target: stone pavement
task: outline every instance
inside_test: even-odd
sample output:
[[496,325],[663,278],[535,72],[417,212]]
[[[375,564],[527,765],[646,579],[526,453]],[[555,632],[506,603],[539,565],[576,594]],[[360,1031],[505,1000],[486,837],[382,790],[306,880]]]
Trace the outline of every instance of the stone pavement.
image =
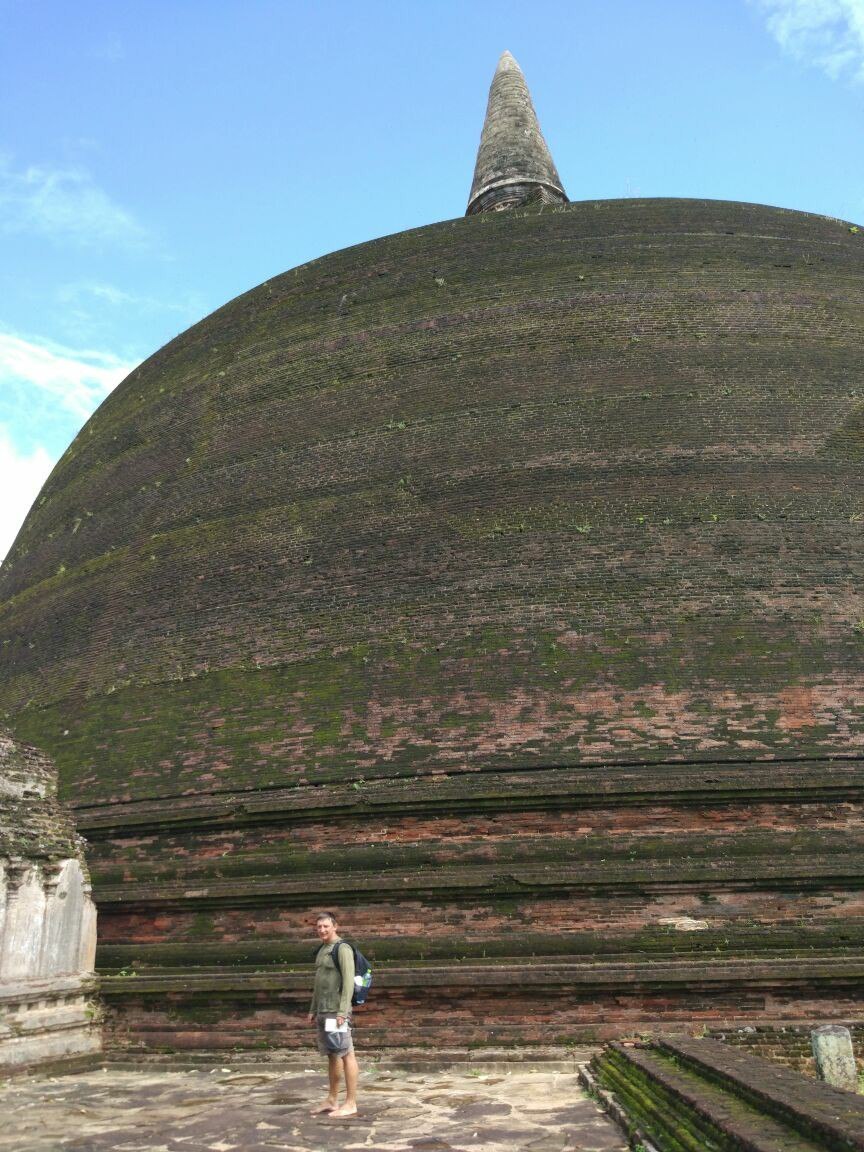
[[626,1144],[618,1130],[585,1094],[572,1071],[512,1069],[507,1071],[443,1070],[413,1073],[382,1069],[363,1072],[360,1116],[341,1122],[309,1116],[310,1107],[324,1098],[324,1069],[216,1068],[97,1070],[75,1075],[13,1079],[0,1084],[0,1151],[29,1152],[327,1152],[331,1150],[366,1152],[576,1152],[625,1152]]

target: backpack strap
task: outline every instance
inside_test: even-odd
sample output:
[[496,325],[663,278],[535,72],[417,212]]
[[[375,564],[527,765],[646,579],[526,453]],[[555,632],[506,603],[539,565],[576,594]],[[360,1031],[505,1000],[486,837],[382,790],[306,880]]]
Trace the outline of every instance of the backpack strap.
[[342,940],[338,940],[333,943],[331,954],[331,959],[337,971],[339,979],[339,991],[341,996],[343,985],[343,979],[341,967],[338,961],[338,952]]

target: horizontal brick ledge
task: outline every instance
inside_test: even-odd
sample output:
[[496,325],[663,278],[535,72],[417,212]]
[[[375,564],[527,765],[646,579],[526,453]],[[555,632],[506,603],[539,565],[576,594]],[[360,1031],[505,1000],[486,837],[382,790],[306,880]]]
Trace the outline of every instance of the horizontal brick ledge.
[[[491,964],[416,965],[409,967],[375,966],[376,995],[391,989],[465,986],[490,990],[536,988],[538,993],[555,984],[586,989],[632,989],[686,987],[787,987],[799,985],[859,983],[864,975],[864,954],[851,957],[828,956],[763,960],[735,960],[596,963],[535,963],[526,968],[518,958]],[[109,998],[175,992],[223,994],[266,991],[309,993],[311,965],[302,970],[260,971],[237,968],[227,971],[148,973],[135,976],[102,976],[102,994]],[[518,979],[513,975],[518,966]]]
[[658,802],[683,806],[708,801],[794,798],[797,802],[864,798],[864,760],[711,762],[655,762],[629,766],[553,767],[507,771],[464,771],[410,778],[367,780],[359,787],[338,780],[331,783],[218,795],[179,797],[76,808],[77,829],[92,839],[150,828],[228,826],[255,823],[295,822],[397,813],[409,814],[518,809],[556,810],[565,801],[594,806],[641,806]]
[[64,999],[75,996],[91,996],[98,990],[99,978],[93,973],[79,975],[69,975],[23,981],[11,981],[4,983],[0,989],[0,1004],[30,1003],[45,999]]
[[[682,861],[671,860],[646,866],[639,862],[614,862],[614,875],[605,861],[568,868],[518,867],[503,871],[485,866],[416,870],[406,873],[380,871],[318,878],[315,889],[316,903],[326,898],[349,904],[386,893],[452,900],[487,893],[496,896],[534,892],[551,895],[560,893],[689,892],[710,884],[712,890],[819,890],[839,885],[852,890],[864,887],[864,870],[856,857],[841,856],[834,858],[799,857],[789,862],[767,857],[730,862]],[[231,880],[215,880],[197,885],[176,882],[147,885],[127,884],[95,889],[94,898],[100,909],[118,905],[129,911],[137,907],[203,905],[251,906],[278,898],[283,905],[309,905],[310,897],[308,878],[298,881],[275,878],[257,879],[247,877]]]

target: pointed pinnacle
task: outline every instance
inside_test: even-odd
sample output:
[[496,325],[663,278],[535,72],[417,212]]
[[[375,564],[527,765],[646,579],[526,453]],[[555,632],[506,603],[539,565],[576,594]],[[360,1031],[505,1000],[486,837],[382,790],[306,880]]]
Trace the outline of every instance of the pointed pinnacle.
[[466,215],[491,210],[499,210],[530,202],[568,203],[567,198],[548,148],[542,135],[523,73],[509,51],[505,51],[499,60],[490,90],[487,108]]

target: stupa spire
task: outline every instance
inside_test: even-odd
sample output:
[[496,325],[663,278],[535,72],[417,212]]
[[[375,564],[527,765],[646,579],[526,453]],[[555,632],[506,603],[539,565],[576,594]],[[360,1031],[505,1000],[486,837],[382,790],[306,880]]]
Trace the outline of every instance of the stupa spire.
[[506,50],[499,60],[490,90],[487,108],[466,215],[491,210],[499,210],[530,202],[567,203],[568,199],[541,131],[523,73],[512,55]]

